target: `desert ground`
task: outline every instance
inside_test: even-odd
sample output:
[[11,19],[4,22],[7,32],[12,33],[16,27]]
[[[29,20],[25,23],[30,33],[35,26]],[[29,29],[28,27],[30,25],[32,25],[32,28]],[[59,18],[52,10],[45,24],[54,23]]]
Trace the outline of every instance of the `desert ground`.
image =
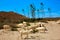
[[[37,32],[39,33],[33,33],[35,34],[31,33],[33,34],[27,34],[30,36],[32,35],[33,37],[34,38],[22,39],[21,38],[21,36],[19,32],[17,31],[12,31],[2,32],[2,30],[0,30],[0,40],[56,40],[60,40],[60,24],[56,23],[58,22],[53,21],[49,21],[49,22],[44,24],[46,27],[48,31],[45,33],[41,33]],[[36,38],[36,36],[37,36],[37,37]]]

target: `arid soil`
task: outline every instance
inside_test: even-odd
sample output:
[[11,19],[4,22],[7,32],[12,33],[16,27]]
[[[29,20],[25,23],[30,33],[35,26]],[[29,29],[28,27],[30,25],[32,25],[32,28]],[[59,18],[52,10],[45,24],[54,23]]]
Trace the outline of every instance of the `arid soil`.
[[48,31],[45,33],[41,33],[29,34],[29,36],[34,36],[31,38],[25,39],[21,39],[21,36],[18,31],[14,31],[2,32],[0,29],[0,40],[60,40],[60,24],[59,24],[55,22],[52,21],[45,24],[45,25]]

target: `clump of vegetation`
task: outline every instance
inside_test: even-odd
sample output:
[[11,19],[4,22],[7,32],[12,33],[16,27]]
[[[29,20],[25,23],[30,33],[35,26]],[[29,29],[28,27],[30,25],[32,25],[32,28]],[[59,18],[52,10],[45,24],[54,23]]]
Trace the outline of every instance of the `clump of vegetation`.
[[0,29],[3,29],[3,23],[0,22]]
[[29,23],[25,23],[29,26],[31,25]]
[[46,21],[42,21],[40,22],[49,23]]
[[20,20],[15,23],[19,24],[17,23],[22,23],[24,22]]
[[33,33],[35,33],[39,31],[34,29],[32,32]]
[[17,28],[12,28],[11,31],[18,31]]

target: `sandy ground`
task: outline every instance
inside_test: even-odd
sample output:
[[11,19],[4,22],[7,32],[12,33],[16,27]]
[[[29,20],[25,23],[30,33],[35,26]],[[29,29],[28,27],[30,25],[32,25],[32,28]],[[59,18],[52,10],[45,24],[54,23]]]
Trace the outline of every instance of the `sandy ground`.
[[[58,24],[54,22],[48,22],[50,23],[46,24],[45,25],[48,31],[45,33],[41,33],[29,34],[29,36],[35,36],[33,38],[27,39],[21,39],[21,35],[16,31],[12,32],[13,31],[6,32],[2,33],[4,32],[0,32],[0,40],[60,40],[60,24]],[[36,36],[37,36],[37,37],[36,38]]]

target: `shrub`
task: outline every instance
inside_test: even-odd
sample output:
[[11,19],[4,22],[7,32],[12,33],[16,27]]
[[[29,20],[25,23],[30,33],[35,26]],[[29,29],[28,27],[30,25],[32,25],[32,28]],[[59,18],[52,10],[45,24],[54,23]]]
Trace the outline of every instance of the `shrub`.
[[18,31],[17,28],[12,28],[11,31]]
[[32,32],[33,33],[35,33],[39,31],[34,29]]
[[28,26],[31,26],[29,25],[31,24],[27,23]]
[[0,29],[3,29],[3,23],[0,23]]

